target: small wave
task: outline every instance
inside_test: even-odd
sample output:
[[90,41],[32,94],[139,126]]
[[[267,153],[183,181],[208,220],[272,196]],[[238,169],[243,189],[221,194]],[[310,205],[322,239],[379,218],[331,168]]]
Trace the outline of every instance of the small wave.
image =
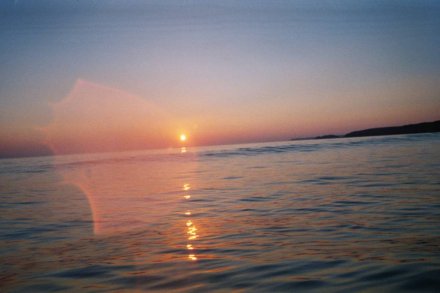
[[373,137],[349,138],[341,138],[328,141],[312,140],[298,141],[276,145],[267,145],[267,144],[256,146],[242,147],[213,151],[201,152],[201,155],[207,157],[216,157],[221,158],[233,156],[254,156],[264,154],[276,154],[290,152],[306,153],[311,152],[315,152],[327,149],[336,149],[371,146],[377,146],[391,144],[400,144],[411,143],[422,140],[431,140],[438,141],[440,136],[436,134],[409,134],[407,135],[379,136]]
[[229,177],[225,177],[222,179],[227,180],[235,180],[243,178],[242,176],[227,176]]

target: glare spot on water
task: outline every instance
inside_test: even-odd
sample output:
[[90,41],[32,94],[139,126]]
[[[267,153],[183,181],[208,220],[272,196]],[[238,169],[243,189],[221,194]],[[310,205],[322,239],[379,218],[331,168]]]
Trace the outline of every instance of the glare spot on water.
[[190,223],[187,222],[187,233],[189,236],[188,235],[188,240],[194,240],[198,238],[197,229],[193,224],[192,222]]
[[[197,229],[194,225],[193,227],[191,222],[191,226],[188,227],[188,231],[187,233],[191,235],[197,235],[196,233]],[[188,223],[187,224],[188,226]]]

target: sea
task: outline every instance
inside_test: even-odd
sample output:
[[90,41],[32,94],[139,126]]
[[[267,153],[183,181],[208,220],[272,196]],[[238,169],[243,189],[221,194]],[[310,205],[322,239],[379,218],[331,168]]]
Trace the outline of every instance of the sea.
[[190,292],[440,292],[440,134],[421,134],[276,142],[195,148],[189,147],[162,150],[0,159],[0,292],[141,292],[145,291]]

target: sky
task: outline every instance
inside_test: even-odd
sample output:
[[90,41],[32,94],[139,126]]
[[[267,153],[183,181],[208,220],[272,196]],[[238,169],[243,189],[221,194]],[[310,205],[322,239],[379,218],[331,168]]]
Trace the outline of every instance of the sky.
[[34,156],[38,155],[178,147],[182,144],[178,139],[181,133],[186,133],[188,146],[284,140],[327,134],[340,134],[359,129],[440,120],[440,2],[423,0],[415,1],[192,1],[96,1],[16,0],[0,1],[0,157]]

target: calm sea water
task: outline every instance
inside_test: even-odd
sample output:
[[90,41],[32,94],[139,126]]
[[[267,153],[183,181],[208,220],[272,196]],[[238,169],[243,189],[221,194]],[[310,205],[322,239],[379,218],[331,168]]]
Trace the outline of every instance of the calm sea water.
[[418,134],[412,135],[240,145],[166,151],[8,159],[0,161],[0,292],[93,291],[216,291],[348,291],[440,291],[440,134]]

